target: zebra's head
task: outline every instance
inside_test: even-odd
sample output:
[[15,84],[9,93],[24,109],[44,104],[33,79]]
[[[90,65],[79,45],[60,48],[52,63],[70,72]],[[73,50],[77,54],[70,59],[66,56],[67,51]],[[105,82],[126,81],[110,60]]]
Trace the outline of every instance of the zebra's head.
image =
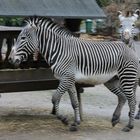
[[140,10],[136,10],[132,16],[128,16],[126,17],[121,14],[123,13],[119,11],[118,14],[119,12],[119,17],[118,15],[120,22],[120,32],[122,41],[126,43],[127,44],[129,44],[131,40],[133,40],[136,35],[138,34],[138,30],[135,25],[136,20],[137,21],[140,11]]
[[11,52],[9,56],[9,62],[13,64],[17,67],[19,66],[21,62],[26,61],[28,60],[28,56],[32,54],[37,50],[38,50],[38,39],[36,33],[36,28],[35,24],[31,23],[32,22],[28,22],[27,24],[22,30],[18,37],[16,42],[12,48]]

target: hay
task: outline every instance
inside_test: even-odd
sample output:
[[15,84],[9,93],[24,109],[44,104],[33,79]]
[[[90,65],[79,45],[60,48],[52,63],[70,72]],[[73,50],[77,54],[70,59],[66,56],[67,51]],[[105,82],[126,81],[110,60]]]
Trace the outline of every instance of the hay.
[[63,131],[65,129],[63,124],[52,115],[47,116],[43,115],[42,116],[40,115],[35,115],[37,116],[31,115],[7,115],[9,116],[4,116],[0,118],[0,131],[8,131],[12,132],[19,131],[28,131],[39,130],[44,129],[49,131],[47,132],[55,130],[59,130]]
[[[57,120],[56,117],[50,114],[48,115],[15,115],[9,114],[11,115],[3,116],[0,119],[0,131],[16,132],[17,131],[21,132],[28,131],[28,132],[36,130],[44,130],[51,133],[54,131],[55,133],[57,132],[59,133],[60,131],[64,133],[68,132],[69,127],[61,123],[61,121]],[[86,118],[85,116],[84,120],[79,127],[80,131],[91,130],[96,131],[103,130],[112,129],[111,122],[108,120],[104,119],[106,118],[93,117],[95,116]],[[72,115],[71,117],[70,115],[70,123],[72,123],[73,119]],[[117,127],[121,128],[120,127],[119,124]]]
[[[10,109],[1,108],[1,112],[3,112],[3,116],[0,117],[0,132],[29,132],[37,130],[46,131],[49,133],[55,132],[56,133],[62,132],[64,133],[68,133],[69,127],[70,126],[65,126],[61,121],[57,119],[54,115],[50,114],[51,110],[49,110],[41,108],[29,109],[30,108],[8,108]],[[84,130],[91,131],[96,131],[103,130],[112,129],[111,122],[107,118],[96,116],[91,116],[84,114],[84,121],[82,121],[79,127],[80,131],[86,131]],[[69,119],[70,125],[73,121],[73,113],[69,113]],[[117,127],[121,128],[122,126],[117,125]]]
[[97,35],[95,36],[87,34],[82,34],[81,33],[80,38],[86,40],[100,41],[108,40],[112,40],[112,37],[111,36],[107,36]]

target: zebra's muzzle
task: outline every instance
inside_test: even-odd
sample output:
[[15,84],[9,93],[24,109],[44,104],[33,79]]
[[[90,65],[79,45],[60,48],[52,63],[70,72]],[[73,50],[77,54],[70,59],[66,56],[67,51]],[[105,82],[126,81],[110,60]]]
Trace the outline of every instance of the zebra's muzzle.
[[127,44],[128,46],[130,39],[124,39],[125,44]]
[[19,59],[15,59],[13,62],[12,58],[10,58],[8,59],[9,63],[10,63],[16,67],[14,68],[18,68],[21,63],[21,60]]
[[22,60],[16,59],[14,63],[15,67],[19,67],[19,66],[21,62],[21,61]]

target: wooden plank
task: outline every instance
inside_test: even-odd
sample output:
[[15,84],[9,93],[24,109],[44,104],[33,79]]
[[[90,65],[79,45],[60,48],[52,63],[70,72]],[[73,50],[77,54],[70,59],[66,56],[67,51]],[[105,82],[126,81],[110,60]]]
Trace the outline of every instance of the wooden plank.
[[35,69],[29,68],[31,69],[4,69],[0,71],[0,83],[3,83],[5,80],[5,82],[16,81],[14,82],[18,81],[16,82],[21,81],[28,81],[43,80],[55,80],[55,79],[52,72],[50,68]]
[[51,69],[18,69],[12,70],[14,69],[11,69],[7,70],[1,70],[0,73],[0,91],[1,93],[8,92],[12,92],[27,91],[44,90],[56,89],[58,85],[59,81],[55,79],[52,73]]
[[[51,69],[47,68],[43,68],[41,69],[17,69],[1,70],[0,73],[0,91],[1,93],[10,92],[30,91],[43,90],[47,90],[56,89],[58,87],[59,81],[54,77],[52,72]],[[93,85],[85,84],[77,84],[76,82],[76,86],[78,89],[82,87],[93,87]]]
[[19,81],[1,82],[0,85],[0,93],[13,92],[29,91],[45,90],[49,90],[58,88],[57,87],[59,82],[57,81],[59,80],[51,80],[45,79],[47,80],[35,80],[31,81],[33,80],[28,81],[30,80],[26,81]]

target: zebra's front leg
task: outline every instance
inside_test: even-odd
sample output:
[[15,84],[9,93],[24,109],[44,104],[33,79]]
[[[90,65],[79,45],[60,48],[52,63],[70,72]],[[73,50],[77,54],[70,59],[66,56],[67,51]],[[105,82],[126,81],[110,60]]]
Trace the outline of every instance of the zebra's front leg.
[[139,109],[137,115],[136,114],[135,119],[140,119],[140,102],[138,108],[139,106]]
[[79,104],[78,100],[77,93],[75,85],[73,85],[72,88],[71,87],[68,91],[71,101],[72,106],[74,110],[74,116],[75,114],[74,118],[74,122],[70,127],[70,131],[77,131],[78,127],[77,125],[79,125],[81,120],[80,119]]
[[73,73],[68,73],[66,74],[65,72],[65,75],[61,77],[61,79],[58,87],[56,92],[53,96],[52,98],[53,108],[52,113],[56,115],[58,119],[60,119],[64,124],[68,124],[68,120],[67,117],[64,116],[59,114],[59,103],[62,95],[67,91],[69,92],[72,104],[74,108],[75,112],[75,122],[78,124],[79,121],[80,123],[79,118],[80,118],[79,115],[79,106],[76,92],[75,83],[75,79]]
[[65,90],[63,90],[61,86],[60,87],[59,86],[57,90],[52,97],[52,101],[53,105],[52,114],[55,115],[57,115],[55,116],[65,124],[68,125],[68,118],[67,117],[60,114],[59,113],[59,104],[62,96],[65,92]]

